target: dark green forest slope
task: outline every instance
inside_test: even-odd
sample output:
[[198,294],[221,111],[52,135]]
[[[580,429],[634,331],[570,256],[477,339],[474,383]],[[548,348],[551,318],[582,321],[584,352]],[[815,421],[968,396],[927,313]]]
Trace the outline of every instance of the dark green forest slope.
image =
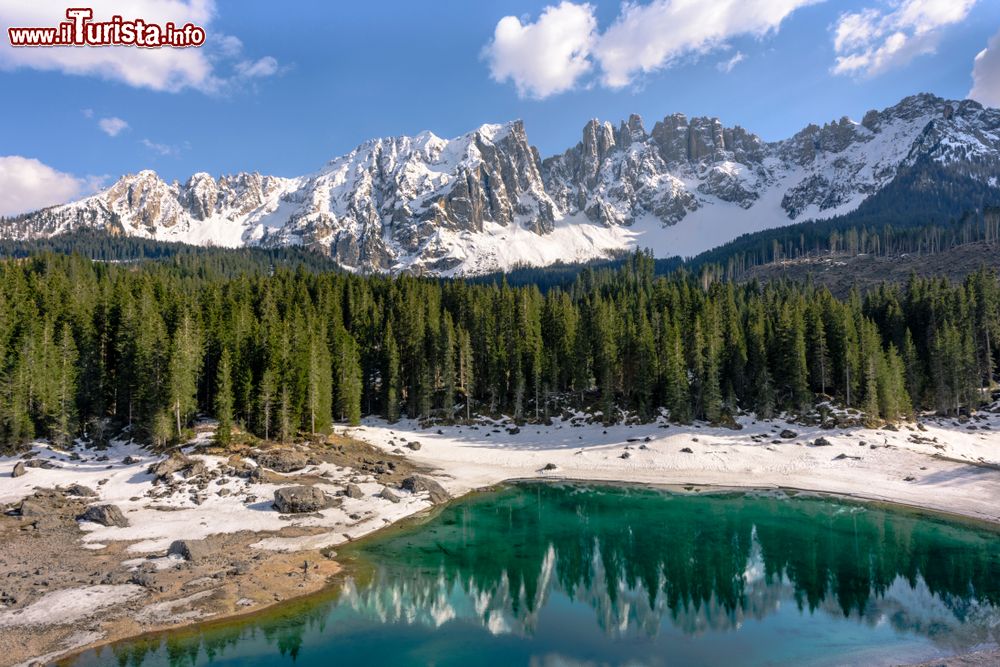
[[84,433],[92,438],[130,424],[139,438],[162,445],[179,436],[198,413],[213,415],[225,426],[236,422],[260,437],[288,440],[298,434],[327,431],[334,420],[355,423],[365,414],[460,419],[476,413],[506,413],[518,419],[542,419],[566,406],[597,409],[608,422],[621,419],[623,409],[648,419],[664,408],[674,420],[706,419],[717,423],[743,409],[766,415],[809,410],[818,395],[829,395],[874,417],[894,420],[916,408],[955,412],[980,400],[979,388],[992,381],[1000,292],[994,276],[979,271],[960,284],[920,279],[839,300],[824,289],[793,283],[756,284],[697,280],[684,273],[656,278],[653,259],[641,254],[629,257],[617,271],[584,271],[570,287],[541,291],[535,286],[480,285],[404,277],[364,277],[267,265],[267,270],[232,270],[211,254],[124,265],[49,253],[0,263],[0,442],[17,444],[39,435],[62,441]]

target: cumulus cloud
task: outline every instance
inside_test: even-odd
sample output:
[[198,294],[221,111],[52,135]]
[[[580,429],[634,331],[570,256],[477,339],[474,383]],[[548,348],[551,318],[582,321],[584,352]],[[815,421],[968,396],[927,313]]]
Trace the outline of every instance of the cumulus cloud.
[[965,19],[978,0],[903,0],[884,9],[867,8],[842,14],[834,26],[833,44],[837,56],[832,70],[834,74],[872,76],[908,63],[918,56],[935,52],[944,28]]
[[977,54],[974,63],[972,75],[973,85],[968,96],[986,105],[1000,108],[1000,31],[990,39],[987,47]]
[[734,69],[736,65],[745,60],[745,55],[738,50],[732,57],[721,62],[717,63],[716,67],[720,72],[729,73]]
[[0,156],[0,215],[15,215],[70,201],[91,189],[95,184],[55,169],[35,159],[18,156]]
[[[108,20],[114,15],[161,24],[169,22],[182,26],[189,22],[204,27],[208,35],[205,47],[196,48],[140,48],[128,46],[80,47],[12,48],[6,39],[0,41],[0,69],[11,70],[21,68],[60,72],[71,75],[93,76],[139,88],[171,92],[193,89],[208,93],[226,92],[239,73],[230,69],[232,60],[242,53],[242,42],[236,37],[214,33],[212,29],[217,13],[214,0],[130,0],[127,4],[116,0],[92,0],[85,5],[94,9],[94,21]],[[67,5],[19,0],[0,0],[0,25],[23,27],[50,27],[66,20],[65,11]]]
[[[498,21],[493,39],[484,50],[493,78],[500,82],[511,80],[522,97],[543,98],[572,88],[596,66],[600,71],[600,82],[609,88],[620,88],[631,84],[637,76],[671,66],[682,57],[704,54],[727,46],[730,39],[740,36],[762,37],[778,30],[784,19],[799,8],[822,0],[716,0],[709,5],[701,0],[654,0],[644,5],[626,2],[617,18],[603,33],[598,30],[594,7],[565,1],[556,6],[546,7],[536,21],[509,16]],[[741,53],[731,59],[730,69],[743,59]]]
[[647,5],[625,3],[621,14],[601,37],[594,51],[603,71],[602,82],[614,89],[628,85],[637,73],[648,73],[674,64],[681,57],[706,53],[724,45],[732,38],[745,35],[761,37],[778,30],[785,18],[801,7],[813,4],[818,0],[716,0],[709,4],[701,0],[655,0]]
[[492,78],[499,82],[512,81],[521,97],[542,98],[571,89],[580,77],[592,69],[589,56],[597,25],[592,6],[565,1],[556,6],[546,7],[536,22],[523,23],[519,18],[512,16],[503,17],[496,26],[493,41],[486,47],[484,52],[489,61]]
[[98,127],[110,137],[115,137],[130,126],[128,123],[122,119],[117,117],[109,117],[107,118],[101,118],[98,122]]

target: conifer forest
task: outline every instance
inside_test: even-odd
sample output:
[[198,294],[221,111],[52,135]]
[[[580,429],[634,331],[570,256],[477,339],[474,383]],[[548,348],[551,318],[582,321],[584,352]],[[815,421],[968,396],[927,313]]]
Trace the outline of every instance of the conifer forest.
[[218,439],[227,441],[234,425],[261,438],[284,441],[328,431],[333,423],[357,424],[365,415],[456,420],[502,413],[524,421],[543,420],[566,409],[587,409],[609,424],[627,418],[724,423],[743,411],[766,418],[783,412],[802,415],[824,401],[857,409],[870,420],[892,421],[926,409],[953,415],[984,400],[996,364],[1000,290],[995,276],[980,270],[960,284],[917,278],[839,300],[823,288],[796,283],[739,283],[702,279],[681,271],[655,278],[652,258],[638,252],[616,270],[584,270],[570,287],[547,289],[408,277],[361,276],[288,267],[221,270],[211,252],[158,262],[108,263],[46,252],[0,264],[0,440],[10,448],[44,436],[57,443],[75,438],[102,439],[127,426],[137,440],[161,446],[180,441],[197,415],[214,417],[220,423]]

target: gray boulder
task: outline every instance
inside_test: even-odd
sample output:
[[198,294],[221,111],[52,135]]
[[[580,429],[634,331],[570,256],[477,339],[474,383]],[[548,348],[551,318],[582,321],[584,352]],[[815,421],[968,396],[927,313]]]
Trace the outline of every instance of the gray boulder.
[[344,495],[353,499],[359,499],[364,497],[364,493],[358,485],[353,483],[349,483],[344,491]]
[[437,504],[448,502],[451,498],[450,494],[435,480],[419,475],[414,475],[404,479],[401,484],[402,488],[412,493],[427,492],[432,503]]
[[286,514],[315,512],[329,507],[333,504],[331,499],[320,489],[310,486],[294,486],[277,489],[274,493],[274,507],[280,513]]
[[786,439],[792,439],[797,437],[797,433],[789,429],[784,429],[779,434],[781,438]]
[[95,491],[88,487],[77,483],[73,483],[66,487],[65,492],[68,495],[84,497],[93,497],[97,495]]
[[28,518],[38,518],[45,517],[51,514],[51,510],[43,504],[31,498],[26,498],[21,501],[18,508],[20,516]]
[[16,478],[22,476],[26,474],[26,469],[25,465],[23,461],[18,461],[20,462],[16,463],[12,471],[11,476]]
[[177,540],[172,542],[168,550],[168,555],[178,555],[191,562],[201,562],[213,556],[211,547],[206,540]]
[[158,479],[165,480],[170,479],[173,474],[187,468],[192,465],[192,460],[178,452],[173,452],[167,458],[152,465],[147,469],[149,473],[155,475]]
[[384,487],[378,495],[379,497],[394,503],[399,503],[402,499],[387,487]]
[[832,446],[832,444],[829,440],[824,437],[820,437],[814,440],[812,444],[817,447],[824,446]]
[[114,505],[106,504],[104,505],[94,505],[90,506],[81,514],[76,518],[81,521],[87,521],[97,523],[106,526],[126,527],[130,524],[119,508]]
[[284,473],[292,472],[304,468],[308,463],[307,458],[304,454],[296,451],[283,449],[275,449],[262,452],[262,453],[256,456],[256,460],[259,465],[277,472]]

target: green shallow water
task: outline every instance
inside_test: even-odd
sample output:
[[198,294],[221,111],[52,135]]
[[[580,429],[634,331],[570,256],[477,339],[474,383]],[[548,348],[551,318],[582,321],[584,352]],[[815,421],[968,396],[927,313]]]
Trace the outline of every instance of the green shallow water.
[[534,667],[598,665],[787,665],[898,664],[996,646],[1000,638],[1000,532],[897,509],[825,499],[788,497],[782,494],[678,494],[636,487],[523,483],[462,499],[430,518],[387,531],[341,553],[350,574],[328,595],[247,619],[117,644],[79,656],[72,665],[530,665]]

